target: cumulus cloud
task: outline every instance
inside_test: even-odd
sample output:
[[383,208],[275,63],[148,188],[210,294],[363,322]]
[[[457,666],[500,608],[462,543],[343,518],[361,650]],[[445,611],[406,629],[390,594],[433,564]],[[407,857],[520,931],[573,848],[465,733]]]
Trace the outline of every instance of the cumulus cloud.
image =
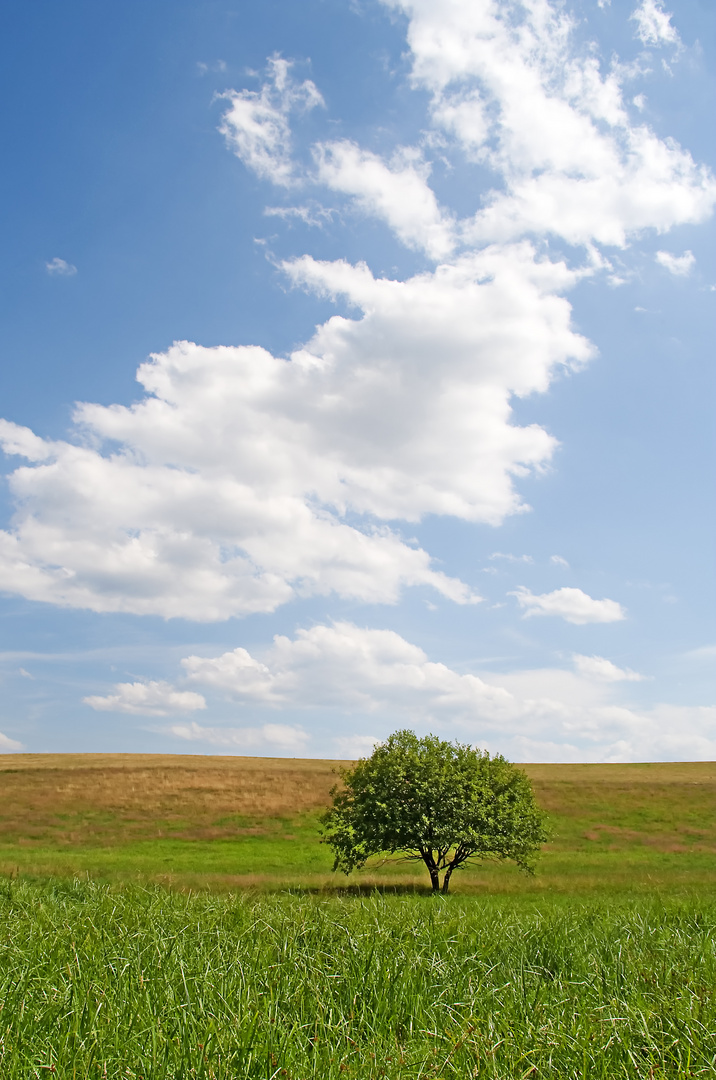
[[185,740],[206,743],[234,752],[238,750],[263,751],[268,753],[272,751],[297,752],[305,751],[306,746],[310,740],[310,736],[299,726],[282,724],[266,724],[256,727],[205,727],[192,722],[187,724],[175,724],[168,729],[166,733]]
[[644,44],[655,46],[663,44],[680,45],[680,39],[677,31],[671,23],[671,14],[665,11],[662,3],[658,0],[642,0],[631,17],[637,24],[636,34]]
[[289,118],[293,112],[305,112],[324,104],[322,96],[311,79],[298,84],[291,76],[292,63],[278,56],[269,60],[269,77],[259,91],[229,91],[219,97],[230,102],[223,115],[220,130],[232,151],[250,168],[260,176],[282,186],[289,186],[295,180],[295,166],[291,156],[292,139]]
[[536,595],[524,586],[508,594],[515,596],[519,605],[524,611],[524,618],[536,615],[549,615],[560,616],[570,623],[577,625],[592,623],[607,623],[623,620],[626,616],[626,611],[618,602],[609,599],[595,600],[578,588],[564,587],[547,594]]
[[377,155],[367,151],[346,139],[336,142],[317,145],[315,152],[318,164],[318,179],[332,189],[354,196],[360,207],[368,213],[385,221],[408,247],[424,250],[435,259],[447,258],[454,246],[453,224],[439,206],[435,195],[428,183],[430,168],[415,150],[402,148],[395,153],[388,165]]
[[[564,263],[537,261],[529,244],[489,249],[404,281],[374,278],[366,266],[304,258],[284,264],[293,283],[326,295],[343,296],[362,311],[360,318],[331,317],[289,362],[256,347],[205,348],[182,342],[141,366],[138,375],[147,395],[132,407],[81,404],[76,411],[78,442],[46,441],[10,422],[0,422],[0,438],[7,452],[24,456],[32,463],[15,471],[9,482],[20,506],[12,530],[0,534],[0,588],[74,607],[210,619],[273,609],[295,596],[337,594],[371,602],[395,602],[406,585],[429,585],[457,603],[477,599],[466,586],[432,567],[428,553],[405,543],[387,522],[437,514],[494,524],[523,508],[513,478],[546,465],[557,442],[538,425],[518,426],[512,422],[510,397],[546,389],[556,370],[586,361],[593,349],[570,325],[570,305],[557,293],[574,280]],[[348,524],[346,514],[363,516]]]
[[606,682],[631,681],[642,681],[645,677],[630,669],[622,669],[607,659],[596,655],[590,656],[575,654],[573,660],[578,672],[586,677]]
[[[689,758],[711,759],[716,753],[716,709],[657,705],[639,709],[615,696],[625,684],[637,681],[639,676],[600,657],[575,657],[575,671],[549,668],[502,673],[491,671],[464,674],[429,658],[424,650],[392,631],[357,627],[348,621],[299,630],[293,638],[277,635],[271,646],[255,657],[242,647],[215,657],[189,656],[182,663],[187,680],[208,692],[221,693],[241,707],[275,712],[288,708],[316,713],[365,716],[372,729],[385,733],[402,722],[423,730],[443,731],[521,760],[631,760]],[[267,748],[272,739],[284,749],[309,747],[303,727],[267,724],[248,728],[206,728],[193,723],[172,726],[170,732],[181,737],[230,747]],[[368,754],[381,735],[347,734],[332,740],[337,755],[351,758]]]
[[115,685],[114,692],[106,696],[90,696],[83,698],[83,702],[96,710],[137,715],[156,716],[166,716],[175,713],[184,713],[206,708],[206,702],[202,695],[192,691],[179,691],[165,681],[150,681],[146,682],[122,683]]
[[56,257],[51,260],[46,262],[45,266],[47,273],[51,276],[73,276],[77,274],[77,267],[61,258]]
[[271,707],[328,707],[368,713],[395,707],[403,710],[411,699],[415,704],[438,699],[445,705],[462,706],[467,702],[497,710],[508,701],[509,695],[504,691],[490,687],[474,676],[459,676],[444,665],[429,662],[423,650],[407,641],[393,631],[361,629],[350,623],[343,622],[299,630],[294,640],[278,634],[272,646],[258,661],[241,648],[214,658],[189,657],[181,661],[190,682],[222,690],[243,703],[257,703]]
[[657,262],[675,276],[688,276],[690,273],[695,263],[695,257],[691,251],[687,251],[681,256],[677,256],[665,251],[658,251],[655,257]]
[[406,714],[414,710],[426,717],[434,710],[488,714],[491,718],[510,715],[514,709],[513,697],[506,690],[489,685],[476,676],[458,674],[443,664],[430,662],[423,650],[390,630],[362,629],[347,621],[299,630],[293,639],[277,634],[272,645],[258,660],[242,648],[211,658],[189,656],[181,662],[189,682],[223,692],[238,702],[274,708],[330,708],[349,712]]
[[[13,531],[0,533],[0,588],[36,599],[74,607],[209,620],[273,609],[296,596],[333,593],[371,602],[395,602],[405,585],[429,585],[458,603],[477,599],[463,584],[432,568],[427,552],[404,543],[389,527],[368,520],[362,528],[345,523],[340,514],[347,506],[363,511],[387,509],[387,516],[407,516],[390,498],[401,482],[400,469],[371,472],[380,448],[369,437],[352,408],[370,410],[371,401],[329,400],[321,417],[321,407],[335,380],[324,381],[319,365],[278,360],[259,349],[203,349],[183,344],[146,365],[140,376],[156,393],[133,408],[85,406],[78,410],[78,422],[98,440],[118,440],[123,449],[105,454],[89,445],[37,443],[30,432],[0,423],[0,433],[7,451],[33,455],[36,465],[16,470],[9,482],[22,503]],[[330,438],[342,410],[346,423],[344,446]]]
[[428,718],[478,719],[509,725],[548,707],[552,713],[575,705],[602,704],[605,692],[594,684],[639,680],[640,675],[620,669],[603,657],[575,656],[576,673],[550,669],[507,674],[462,674],[429,659],[424,650],[393,631],[362,628],[345,621],[298,630],[294,638],[277,634],[271,647],[255,657],[242,647],[215,657],[190,656],[181,661],[188,683],[224,693],[240,704],[270,708],[337,709],[350,713],[380,713]]

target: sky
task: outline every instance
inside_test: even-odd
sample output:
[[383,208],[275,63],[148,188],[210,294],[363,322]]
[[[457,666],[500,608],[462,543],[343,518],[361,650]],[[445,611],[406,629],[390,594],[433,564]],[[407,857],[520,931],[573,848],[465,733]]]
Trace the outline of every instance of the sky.
[[716,292],[714,100],[716,8],[704,0],[302,0],[36,1],[8,0],[3,9],[1,320],[0,752],[148,752],[353,758],[402,726],[473,744],[518,761],[716,760],[714,541],[713,315]]

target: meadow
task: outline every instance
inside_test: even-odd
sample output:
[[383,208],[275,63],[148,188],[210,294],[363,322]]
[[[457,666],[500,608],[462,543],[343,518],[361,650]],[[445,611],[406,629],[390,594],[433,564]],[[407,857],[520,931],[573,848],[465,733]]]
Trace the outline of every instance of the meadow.
[[713,1076],[716,1065],[716,905],[702,900],[632,900],[502,897],[481,898],[374,894],[368,897],[256,894],[193,895],[162,889],[58,881],[47,884],[7,881],[0,894],[0,1074],[5,1078],[202,1078],[417,1080],[432,1078],[651,1078]]
[[331,853],[318,843],[318,815],[328,799],[335,763],[284,759],[74,755],[15,755],[0,759],[0,1076],[11,1080],[37,1077],[246,1080],[431,1080],[439,1078],[682,1078],[716,1075],[716,766],[707,764],[527,767],[554,831],[533,879],[505,866],[486,864],[454,876],[455,895],[432,896],[414,864],[379,862],[352,879],[330,874]]
[[[65,754],[0,756],[0,875],[85,877],[110,882],[129,881],[198,889],[302,887],[307,889],[368,888],[373,885],[423,888],[426,872],[414,863],[377,860],[358,876],[333,875],[331,852],[319,842],[318,816],[327,803],[340,763],[316,760],[194,756]],[[716,883],[716,764],[708,763],[628,765],[526,765],[541,806],[548,811],[553,832],[533,878],[527,878],[508,865],[482,864],[454,875],[451,889],[465,894],[640,891],[712,889]]]

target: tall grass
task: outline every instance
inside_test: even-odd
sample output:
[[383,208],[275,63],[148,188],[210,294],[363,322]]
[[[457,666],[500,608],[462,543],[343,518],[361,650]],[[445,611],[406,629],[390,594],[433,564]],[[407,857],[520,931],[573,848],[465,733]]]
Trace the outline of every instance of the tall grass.
[[0,1077],[26,1077],[259,1078],[336,1078],[533,1077],[588,1078],[713,1076],[716,1069],[716,905],[709,901],[491,900],[405,896],[334,897],[282,895],[256,897],[191,896],[130,887],[118,890],[92,884],[11,882],[0,892]]

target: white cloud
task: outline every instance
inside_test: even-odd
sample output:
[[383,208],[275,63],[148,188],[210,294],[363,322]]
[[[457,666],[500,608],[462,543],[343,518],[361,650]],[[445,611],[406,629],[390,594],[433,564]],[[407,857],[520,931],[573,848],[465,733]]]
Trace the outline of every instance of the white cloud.
[[222,728],[216,727],[205,727],[193,722],[186,724],[172,725],[166,733],[190,741],[195,741],[225,748],[234,752],[238,750],[261,751],[268,752],[277,750],[285,752],[291,751],[298,752],[304,751],[311,737],[299,726],[280,724],[267,724],[257,727]]
[[221,690],[238,702],[269,707],[328,708],[345,712],[430,715],[437,713],[485,715],[495,718],[513,715],[515,706],[511,694],[472,675],[459,675],[444,664],[430,662],[422,649],[390,630],[365,630],[346,621],[330,625],[320,625],[298,631],[294,639],[277,634],[272,646],[257,659],[241,648],[214,658],[188,657],[182,662],[190,683]]
[[563,557],[559,555],[551,555],[550,558],[550,562],[556,565],[563,566],[561,567],[569,568],[569,564],[567,560]]
[[[212,620],[255,611],[270,611],[295,596],[335,593],[373,602],[395,602],[406,584],[430,585],[458,603],[476,599],[464,585],[431,568],[428,554],[405,543],[387,527],[367,522],[363,530],[347,524],[326,505],[315,506],[315,491],[322,479],[329,493],[341,491],[341,458],[320,457],[322,437],[311,447],[310,416],[301,418],[301,411],[322,405],[308,399],[321,377],[257,350],[204,350],[181,345],[146,369],[163,393],[131,409],[87,406],[79,413],[94,434],[123,441],[125,451],[105,456],[89,447],[53,443],[50,462],[15,471],[10,484],[24,503],[12,532],[0,533],[0,588],[64,606]],[[8,424],[9,446],[34,448],[33,438]],[[369,463],[357,472],[370,478]]]
[[305,112],[324,104],[322,96],[311,79],[298,84],[291,77],[292,63],[279,57],[269,59],[269,78],[259,91],[229,91],[219,96],[230,103],[223,115],[220,130],[232,151],[259,176],[282,186],[289,186],[295,180],[295,166],[291,156],[292,141],[289,118],[292,112]]
[[365,735],[350,735],[334,738],[333,743],[336,751],[341,758],[348,760],[355,760],[360,758],[367,757],[371,755],[376,745],[381,741],[377,736]]
[[272,646],[255,658],[242,647],[215,657],[190,656],[181,661],[188,682],[222,692],[243,705],[263,706],[268,708],[339,709],[345,713],[404,713],[428,718],[432,716],[482,717],[491,721],[511,721],[522,715],[526,707],[523,700],[530,690],[538,695],[569,697],[573,686],[578,686],[578,698],[602,699],[591,683],[577,682],[572,672],[543,672],[548,682],[541,687],[534,672],[527,673],[528,687],[515,682],[516,676],[480,676],[455,672],[444,664],[430,661],[424,651],[393,631],[362,628],[346,621],[298,630],[294,638],[275,635]]
[[695,263],[695,257],[691,251],[687,251],[681,256],[677,256],[665,251],[658,251],[655,257],[657,262],[675,276],[688,276],[690,273]]
[[10,738],[1,732],[0,733],[0,752],[7,753],[23,751],[23,745],[19,742]]
[[[647,227],[662,232],[679,223],[704,220],[711,212],[716,196],[715,179],[674,142],[661,140],[645,125],[632,125],[622,98],[622,81],[630,74],[616,65],[604,75],[592,50],[577,51],[572,40],[572,23],[562,7],[539,0],[527,0],[523,5],[496,0],[474,4],[443,0],[382,0],[407,14],[415,82],[431,92],[433,121],[473,159],[488,164],[503,180],[470,222],[463,224],[463,238],[469,243],[510,240],[526,233],[556,234],[575,244],[627,245],[628,239]],[[666,34],[652,0],[651,5],[662,34]]]
[[51,276],[73,276],[77,274],[77,267],[58,257],[56,257],[45,263],[47,273]]
[[[483,687],[479,680],[465,682],[443,665],[429,663],[422,649],[408,642],[394,631],[361,629],[350,623],[342,622],[332,625],[319,625],[306,630],[300,629],[294,639],[278,634],[271,648],[257,661],[243,647],[210,659],[191,655],[181,662],[189,682],[224,691],[245,704],[256,703],[272,707],[339,707],[343,710],[372,712],[405,699],[406,691],[414,689],[418,701],[426,691],[441,694],[454,692],[456,686],[470,687],[479,693]],[[497,698],[506,696],[498,691]]]
[[280,207],[276,206],[264,208],[264,215],[281,218],[285,220],[296,219],[307,225],[323,229],[330,225],[336,212],[317,205],[309,205]]
[[[35,463],[14,472],[9,483],[20,505],[12,531],[0,533],[0,587],[29,597],[75,607],[211,619],[255,611],[270,611],[295,596],[334,593],[371,602],[395,602],[406,585],[429,585],[458,603],[476,599],[464,585],[431,567],[428,553],[403,542],[383,521],[416,521],[430,513],[494,523],[523,508],[512,479],[549,462],[556,441],[536,424],[520,428],[511,422],[510,395],[545,390],[557,369],[587,360],[592,347],[571,329],[569,304],[556,293],[574,280],[563,263],[537,262],[529,244],[478,253],[403,282],[374,278],[367,267],[300,259],[284,266],[292,282],[325,294],[344,295],[363,312],[358,319],[333,316],[288,363],[257,347],[207,349],[183,342],[141,366],[138,375],[147,395],[132,407],[81,404],[75,417],[83,444],[45,441],[19,426],[0,421],[2,445]],[[363,516],[348,525],[346,513]]]
[[430,662],[422,649],[389,630],[363,629],[346,622],[298,630],[295,639],[277,634],[271,647],[255,659],[242,648],[211,658],[191,656],[181,661],[189,682],[223,692],[242,704],[276,709],[291,708],[338,710],[342,713],[383,713],[427,718],[433,715],[486,716],[492,719],[508,718],[519,711],[510,693],[473,675],[460,675],[441,663]]
[[526,617],[537,615],[553,615],[562,617],[567,621],[576,625],[582,625],[590,623],[607,623],[623,620],[626,616],[626,611],[618,602],[609,599],[595,600],[578,588],[564,587],[547,594],[535,595],[527,588],[521,587],[508,595],[515,596]]
[[[182,661],[188,680],[208,690],[222,693],[252,711],[295,709],[338,716],[345,734],[334,738],[332,744],[338,756],[352,758],[370,753],[374,743],[400,724],[464,739],[520,760],[664,760],[680,758],[712,759],[716,754],[716,709],[664,705],[636,708],[614,697],[624,685],[640,678],[600,657],[575,657],[576,671],[549,668],[498,673],[464,674],[429,659],[423,650],[392,631],[363,628],[344,622],[299,630],[294,638],[278,635],[271,646],[255,657],[242,648],[214,657],[189,657]],[[173,726],[170,732],[183,738],[254,750],[265,748],[272,738],[299,752],[308,739],[302,727],[269,724],[247,728],[207,728],[191,724]],[[350,714],[371,717],[369,724],[379,735],[350,734]]]
[[225,61],[217,58],[213,63],[209,64],[202,62],[197,62],[197,69],[200,75],[205,75],[209,72],[224,73],[227,69],[227,65]]
[[490,560],[503,560],[514,563],[523,563],[532,564],[534,561],[531,555],[524,555],[516,556],[509,553],[495,552],[489,556]]
[[189,679],[211,687],[229,691],[246,700],[260,700],[266,704],[278,704],[284,700],[280,694],[274,693],[272,685],[273,679],[272,673],[266,665],[256,660],[241,646],[210,660],[193,655],[181,661]]
[[596,655],[590,656],[579,654],[574,654],[573,659],[577,671],[583,676],[606,682],[631,681],[643,681],[645,677],[632,670],[620,668],[607,659]]
[[637,24],[636,34],[644,44],[656,46],[662,44],[680,45],[680,39],[677,31],[671,23],[671,14],[665,11],[662,3],[658,0],[642,0],[631,16]]
[[[615,704],[601,706],[563,709],[563,720],[551,726],[529,725],[509,733],[501,740],[495,739],[491,748],[502,751],[514,760],[529,762],[580,762],[713,761],[716,757],[716,740],[714,736],[716,721],[716,708],[680,706],[662,704],[639,710]],[[572,717],[566,719],[568,710]]]
[[[413,80],[431,93],[431,119],[451,150],[458,145],[469,158],[489,165],[502,180],[471,219],[460,222],[438,202],[429,184],[430,165],[415,148],[398,148],[390,162],[346,139],[314,144],[317,172],[302,177],[352,196],[364,211],[384,220],[407,246],[422,248],[435,259],[447,258],[459,238],[468,245],[509,241],[530,233],[559,235],[571,243],[625,246],[633,236],[648,228],[663,232],[677,224],[702,221],[711,213],[716,196],[716,182],[708,169],[701,168],[672,140],[660,140],[645,124],[633,125],[623,102],[623,82],[641,72],[639,65],[613,65],[604,73],[592,48],[579,50],[572,38],[573,23],[561,6],[541,0],[528,0],[522,5],[502,0],[484,0],[478,5],[446,0],[382,0],[408,16],[408,41],[414,57]],[[248,165],[281,185],[289,183],[294,172],[289,157],[288,116],[298,90],[279,89],[276,77],[259,94],[230,92],[237,115],[222,128]],[[634,15],[643,40],[678,42],[678,36],[657,0],[644,0]],[[302,92],[311,106],[319,99],[312,82]],[[288,87],[287,62],[273,60]],[[254,140],[242,150],[236,139]],[[631,97],[640,108],[644,96]],[[438,142],[428,134],[425,145]]]
[[407,246],[424,250],[435,259],[447,258],[454,246],[453,224],[439,206],[434,193],[428,185],[429,167],[415,151],[403,148],[396,152],[388,166],[378,155],[362,149],[348,140],[317,145],[318,179],[332,189],[354,196],[362,209],[386,222]]
[[202,695],[192,691],[180,691],[164,681],[149,681],[115,684],[114,693],[107,696],[90,696],[83,698],[83,702],[96,710],[150,716],[165,716],[174,713],[184,713],[206,708],[206,702]]

